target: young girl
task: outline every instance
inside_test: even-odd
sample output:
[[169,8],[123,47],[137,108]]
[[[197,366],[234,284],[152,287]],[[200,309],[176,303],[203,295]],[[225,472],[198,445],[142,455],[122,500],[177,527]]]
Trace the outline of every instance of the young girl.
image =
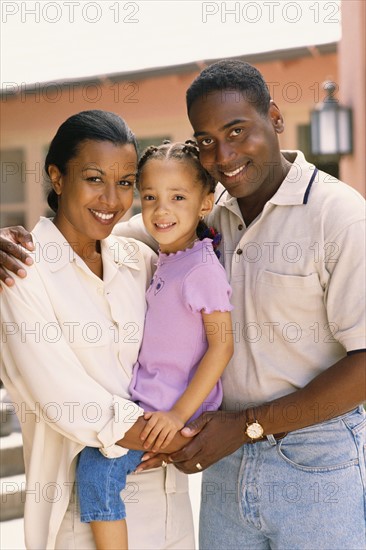
[[[147,310],[143,340],[130,388],[132,398],[146,411],[147,424],[140,434],[145,447],[157,452],[166,449],[176,433],[188,422],[206,410],[215,410],[221,405],[222,391],[219,379],[232,355],[230,287],[224,271],[214,252],[212,240],[206,237],[207,228],[201,221],[212,209],[215,183],[211,176],[203,169],[199,161],[197,148],[193,142],[171,144],[165,143],[159,147],[149,147],[141,157],[138,167],[138,186],[141,197],[143,221],[147,229],[160,245],[157,269],[147,292]],[[78,468],[81,520],[90,522],[98,549],[127,548],[124,504],[118,496],[125,485],[126,474],[135,470],[142,457],[141,451],[131,451],[120,459],[116,473],[110,471],[110,461],[105,460],[95,448],[86,448],[81,455]],[[90,489],[91,477],[97,476],[99,487],[103,477],[105,490],[101,495]]]

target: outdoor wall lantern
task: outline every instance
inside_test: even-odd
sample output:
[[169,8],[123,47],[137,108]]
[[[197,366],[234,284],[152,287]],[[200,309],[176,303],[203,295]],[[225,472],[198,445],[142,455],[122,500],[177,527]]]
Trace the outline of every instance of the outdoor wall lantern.
[[323,102],[316,107],[311,113],[311,150],[314,155],[344,155],[352,153],[352,112],[351,108],[339,105],[338,100],[334,96],[337,86],[334,82],[328,81],[324,83],[323,87],[327,94]]

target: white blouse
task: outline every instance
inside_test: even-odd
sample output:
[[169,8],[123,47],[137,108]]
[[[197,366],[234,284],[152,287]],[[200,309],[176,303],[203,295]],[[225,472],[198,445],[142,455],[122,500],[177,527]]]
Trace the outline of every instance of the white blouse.
[[145,291],[150,282],[156,255],[145,245],[135,240],[111,236],[102,242],[103,280],[99,279],[75,253],[50,219],[42,218],[33,230],[35,248],[33,266],[27,268],[27,277],[12,287],[4,286],[1,294],[2,338],[2,368],[1,377],[15,405],[23,435],[27,483],[26,488],[25,525],[27,548],[52,548],[68,503],[74,480],[75,458],[85,445],[98,447],[105,456],[112,457],[124,455],[128,450],[115,445],[143,412],[141,408],[129,400],[128,387],[142,338],[145,312]]

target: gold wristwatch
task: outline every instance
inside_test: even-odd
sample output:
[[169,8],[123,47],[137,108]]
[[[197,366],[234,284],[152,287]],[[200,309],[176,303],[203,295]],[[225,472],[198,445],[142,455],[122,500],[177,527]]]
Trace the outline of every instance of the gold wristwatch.
[[250,409],[246,409],[246,426],[245,433],[250,439],[252,443],[253,443],[263,438],[264,434],[264,430],[261,424],[257,420],[254,413],[254,409],[248,408]]

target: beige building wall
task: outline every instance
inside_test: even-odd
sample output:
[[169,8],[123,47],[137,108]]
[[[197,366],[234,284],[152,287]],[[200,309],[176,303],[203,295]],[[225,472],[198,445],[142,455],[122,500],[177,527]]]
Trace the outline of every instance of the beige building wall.
[[342,180],[349,182],[362,194],[366,196],[366,76],[366,0],[348,0],[342,2],[342,38],[339,44],[339,77],[340,87],[339,98],[343,104],[353,108],[353,133],[354,147],[353,154],[345,156],[340,162]]

